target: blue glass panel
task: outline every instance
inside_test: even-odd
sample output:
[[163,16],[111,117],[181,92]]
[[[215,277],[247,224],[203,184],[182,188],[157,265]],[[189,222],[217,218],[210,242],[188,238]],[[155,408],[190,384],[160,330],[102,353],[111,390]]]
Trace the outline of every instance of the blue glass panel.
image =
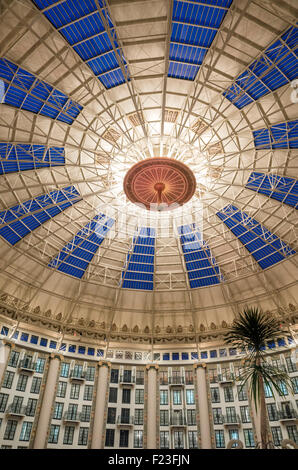
[[[119,64],[125,65],[126,61],[123,52],[119,46],[114,26],[110,16],[104,8],[101,11],[108,25],[110,32],[114,40],[112,44],[104,23],[98,10],[94,0],[85,0],[81,3],[74,0],[64,0],[61,4],[53,3],[43,13],[65,39],[74,49],[81,58],[91,69],[105,87],[109,89],[119,85],[125,82],[125,77]],[[44,8],[43,3],[39,0],[33,0],[37,7],[42,10]],[[127,79],[129,81],[129,74],[126,66],[125,71]],[[101,0],[98,5],[103,6]]]
[[229,348],[229,355],[232,356],[236,355],[237,353],[236,349],[234,348]]
[[18,339],[19,333],[19,331],[15,331],[13,335],[13,339]]
[[82,346],[79,346],[78,351],[79,354],[85,354],[86,352],[86,347]]
[[217,356],[217,350],[211,350],[210,353],[210,358],[216,358]]
[[51,339],[49,347],[52,349],[56,349],[57,345],[57,342],[56,341],[52,341]]
[[97,357],[103,357],[104,355],[104,351],[100,349],[98,349],[97,352]]
[[[8,210],[2,211],[0,213],[0,225],[4,225],[0,229],[0,236],[13,245],[42,224],[71,205],[72,205],[82,199],[77,190],[72,186],[59,190],[55,190],[45,195],[39,196],[34,199],[12,207]],[[42,210],[42,208],[47,210]]]
[[21,336],[21,341],[27,342],[29,337],[29,334],[25,333],[22,333]]
[[280,347],[286,346],[286,343],[284,338],[278,338],[277,340],[279,348]]
[[38,341],[39,337],[34,335],[32,335],[30,341],[30,343],[34,344],[38,344]]
[[99,213],[79,231],[71,241],[67,243],[60,253],[50,261],[49,266],[60,271],[78,278],[82,278],[91,261],[105,237],[114,223],[114,219],[107,217],[105,214]]
[[232,205],[228,205],[216,214],[217,215],[241,242],[252,255],[258,263],[262,269],[269,267],[275,264],[296,252],[293,249],[269,231],[269,230],[247,214],[236,207]]
[[94,356],[95,354],[95,349],[93,348],[88,348],[87,354],[91,356]]
[[3,335],[7,336],[9,331],[8,327],[4,326],[2,326],[1,333],[1,335]]
[[76,345],[69,345],[68,350],[68,352],[75,353],[76,351]]
[[179,0],[173,0],[172,26],[169,53],[169,60],[168,77],[177,78],[187,80],[194,80],[208,50],[212,43],[217,31],[223,20],[231,3],[231,0],[227,0],[221,3],[215,0],[190,4]]
[[201,353],[201,359],[207,359],[208,357],[208,352],[206,351],[202,352]]
[[202,238],[201,234],[197,229],[195,224],[178,226],[178,232],[180,239],[188,273],[190,287],[194,288],[218,284],[222,279],[219,268],[216,263],[215,259],[213,258],[209,248]]
[[40,346],[47,347],[48,341],[46,338],[41,338],[40,341]]
[[275,343],[276,342],[272,340],[267,342],[269,349],[274,349],[276,347]]
[[163,360],[170,360],[170,354],[168,353],[164,353],[162,356]]
[[179,353],[172,353],[172,360],[179,360]]
[[191,355],[191,359],[198,359],[198,353],[196,352],[192,352]]
[[189,360],[189,353],[183,352],[182,353],[182,360]]
[[60,346],[59,350],[66,351],[66,343],[62,343]]
[[81,111],[83,107],[77,103],[69,99],[67,95],[55,89],[45,82],[39,79],[29,72],[24,69],[17,66],[9,60],[5,58],[0,58],[0,79],[4,84],[4,95],[1,102],[9,105],[51,118],[56,118],[61,121],[66,123],[71,124]]
[[290,26],[282,36],[284,43],[279,39],[267,48],[264,53],[247,68],[223,94],[232,103],[239,109],[241,109],[248,104],[292,81],[298,77],[298,60],[296,51],[297,45],[297,36],[298,28],[295,26]]
[[133,238],[132,245],[127,256],[126,262],[122,274],[122,287],[126,288],[148,290],[153,290],[154,263],[155,241],[155,229],[148,227],[140,227]]

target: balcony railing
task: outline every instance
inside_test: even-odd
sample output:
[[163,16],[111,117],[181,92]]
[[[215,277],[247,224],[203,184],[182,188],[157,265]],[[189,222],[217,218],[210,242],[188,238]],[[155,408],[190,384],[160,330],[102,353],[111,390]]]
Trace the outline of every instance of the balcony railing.
[[169,385],[175,386],[179,385],[180,386],[184,386],[185,384],[185,382],[184,377],[180,376],[171,376],[173,377],[169,377]]
[[226,373],[224,374],[219,374],[218,377],[218,382],[222,384],[227,383],[233,383],[235,379],[235,378],[234,374],[230,373]]
[[72,380],[81,381],[85,381],[86,379],[86,373],[82,371],[77,371],[73,369],[73,370],[70,371],[70,379]]
[[175,415],[170,417],[170,426],[186,426],[187,424],[186,418],[183,416],[175,416]]
[[77,412],[67,411],[64,414],[64,421],[70,422],[77,423],[81,421],[81,413]]
[[278,411],[277,414],[279,420],[282,421],[294,421],[298,419],[298,417],[297,412],[293,409],[291,408],[287,410],[286,409]]
[[22,417],[26,415],[26,406],[22,406],[18,405],[10,404],[7,409],[6,412],[7,414],[17,416]]
[[130,376],[121,375],[120,378],[119,383],[121,384],[130,385],[134,385],[135,383],[135,376],[132,376],[128,377]]
[[25,359],[20,360],[19,363],[18,368],[21,369],[33,372],[36,368],[36,362],[34,362],[31,360],[25,358]]
[[235,414],[230,414],[232,415],[223,415],[222,417],[222,421],[224,425],[240,425],[241,421],[239,415]]
[[130,426],[134,425],[134,418],[133,416],[129,416],[129,417],[119,415],[117,418],[117,425],[122,426],[120,425],[126,426]]

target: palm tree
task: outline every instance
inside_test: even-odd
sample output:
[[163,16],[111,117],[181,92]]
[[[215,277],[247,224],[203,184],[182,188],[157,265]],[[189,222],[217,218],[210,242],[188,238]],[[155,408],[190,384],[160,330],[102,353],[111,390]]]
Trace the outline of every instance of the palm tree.
[[284,384],[292,390],[290,378],[287,373],[268,363],[264,347],[265,341],[271,340],[284,333],[279,321],[275,318],[264,313],[258,308],[245,308],[235,319],[228,332],[224,336],[225,343],[246,351],[246,355],[243,361],[243,370],[237,379],[241,381],[240,392],[246,384],[253,402],[256,410],[259,411],[261,442],[259,443],[262,449],[269,447],[273,443],[269,443],[269,434],[267,424],[267,412],[264,386],[269,387],[274,393],[274,388],[280,396],[284,396]]

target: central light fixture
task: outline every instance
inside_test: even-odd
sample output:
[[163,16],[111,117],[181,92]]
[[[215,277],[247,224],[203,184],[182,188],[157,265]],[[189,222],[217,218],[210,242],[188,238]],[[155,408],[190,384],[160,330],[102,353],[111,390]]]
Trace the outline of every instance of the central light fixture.
[[165,157],[155,157],[143,160],[134,165],[127,173],[124,179],[124,190],[128,199],[135,204],[142,205],[148,210],[169,210],[182,205],[189,201],[195,192],[196,186],[196,180],[192,171],[181,161]]

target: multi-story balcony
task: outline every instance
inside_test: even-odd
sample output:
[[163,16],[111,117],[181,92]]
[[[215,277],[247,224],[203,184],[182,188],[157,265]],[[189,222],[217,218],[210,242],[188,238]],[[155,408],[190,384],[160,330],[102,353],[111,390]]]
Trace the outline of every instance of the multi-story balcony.
[[226,372],[228,373],[220,374],[218,376],[218,383],[222,384],[233,383],[235,380],[235,375],[230,372]]
[[170,417],[170,426],[181,427],[185,427],[187,426],[187,422],[185,417],[181,415],[175,415],[175,414]]
[[73,381],[77,381],[84,382],[86,379],[86,373],[82,371],[77,371],[74,369],[70,371],[70,380]]
[[70,411],[66,411],[64,414],[64,418],[63,416],[64,422],[66,422],[79,423],[81,420],[81,413],[77,412]]
[[6,414],[16,417],[24,417],[26,414],[26,406],[24,406],[16,405],[12,403],[13,404],[8,405],[8,407],[6,411]]
[[135,376],[132,376],[120,375],[119,385],[130,386],[132,386],[131,387],[135,385]]
[[117,418],[117,426],[122,426],[126,427],[128,426],[130,427],[134,425],[134,417],[132,416],[123,416],[119,415]]
[[24,370],[31,372],[34,372],[36,368],[36,362],[34,362],[31,360],[27,358],[20,360],[18,366],[19,369]]
[[169,386],[183,386],[185,385],[185,381],[184,377],[180,376],[171,376],[173,377],[169,377]]
[[235,426],[240,426],[241,421],[239,415],[235,414],[230,414],[232,415],[222,415],[222,422],[224,426],[228,426],[232,425]]

